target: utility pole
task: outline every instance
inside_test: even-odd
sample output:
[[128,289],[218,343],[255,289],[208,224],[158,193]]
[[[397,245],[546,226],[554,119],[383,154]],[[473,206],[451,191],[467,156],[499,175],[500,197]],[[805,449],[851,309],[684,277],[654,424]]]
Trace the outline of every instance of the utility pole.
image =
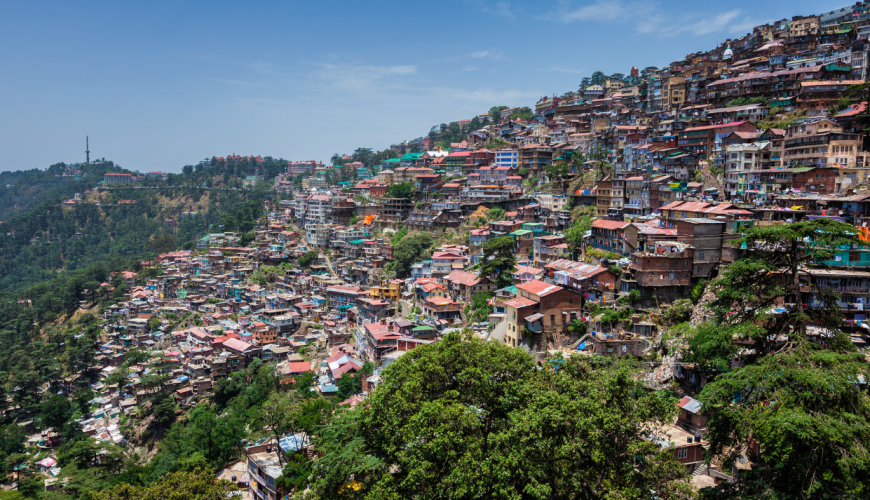
[[89,139],[87,135],[86,138],[86,164],[89,164]]

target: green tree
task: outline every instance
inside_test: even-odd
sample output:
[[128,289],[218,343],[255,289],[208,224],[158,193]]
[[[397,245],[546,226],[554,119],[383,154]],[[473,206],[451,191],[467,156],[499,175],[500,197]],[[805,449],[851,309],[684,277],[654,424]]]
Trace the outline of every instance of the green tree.
[[313,262],[318,257],[318,253],[315,251],[307,251],[301,256],[297,260],[297,264],[304,269],[309,269]]
[[176,240],[174,236],[168,233],[162,233],[156,235],[149,241],[148,246],[156,253],[160,254],[174,251],[176,248]]
[[[780,226],[749,229],[737,244],[746,246],[746,255],[727,268],[710,286],[717,298],[709,305],[715,315],[714,321],[689,330],[687,361],[694,362],[714,381],[707,383],[699,397],[708,416],[709,456],[720,456],[727,471],[742,456],[755,464],[737,483],[703,491],[706,498],[859,498],[870,480],[870,426],[870,404],[854,381],[870,376],[865,357],[854,352],[854,346],[839,329],[842,319],[835,295],[814,280],[811,269],[832,260],[835,252],[859,243],[854,227],[837,221],[823,219]],[[813,339],[807,336],[807,324],[826,330],[827,334]],[[783,299],[788,306],[774,313]]]
[[402,198],[409,199],[413,197],[414,192],[412,183],[408,182],[404,182],[391,185],[388,190],[388,197],[393,198]]
[[394,252],[393,268],[397,277],[402,278],[408,276],[412,265],[426,255],[432,242],[432,237],[430,233],[417,234],[419,235],[407,236],[401,239],[394,247]]
[[488,210],[487,215],[487,219],[490,221],[501,221],[505,214],[505,210],[500,207],[496,206]]
[[122,484],[110,489],[89,493],[87,499],[92,500],[227,500],[241,497],[237,486],[225,480],[217,480],[212,469],[198,469],[193,471],[181,471],[168,474],[149,486],[136,486],[128,484]]
[[415,498],[419,499],[514,498],[542,499],[561,498],[647,498],[651,491],[663,498],[690,491],[684,466],[675,461],[673,451],[645,438],[675,415],[675,399],[642,389],[629,365],[604,359],[583,359],[579,356],[552,360],[540,371],[528,353],[500,344],[452,334],[437,343],[410,351],[383,371],[381,382],[364,404],[351,411],[341,411],[317,438],[318,450],[326,454],[314,463],[314,491],[322,498],[347,498],[348,484],[354,480],[354,498]]
[[502,288],[510,285],[512,281],[511,274],[516,271],[516,264],[515,241],[509,236],[501,236],[484,242],[483,247],[483,254],[481,260],[481,269],[480,274],[489,278],[495,282],[497,288]]
[[584,238],[586,233],[591,230],[593,220],[591,216],[583,215],[576,219],[572,227],[565,231],[564,236],[572,255],[572,259],[577,259],[582,251]]

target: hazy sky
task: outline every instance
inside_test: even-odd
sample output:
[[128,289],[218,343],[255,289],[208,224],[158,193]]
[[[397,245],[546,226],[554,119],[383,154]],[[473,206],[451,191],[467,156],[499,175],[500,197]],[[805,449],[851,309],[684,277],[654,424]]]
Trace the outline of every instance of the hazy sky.
[[495,105],[532,106],[539,97],[576,89],[581,78],[595,71],[628,73],[631,67],[660,66],[749,31],[755,25],[792,16],[816,13],[848,5],[849,1],[714,2],[652,0],[520,1],[363,2],[325,1],[92,2],[4,0],[0,20],[0,170],[44,168],[53,163],[83,161],[85,134],[90,136],[91,157],[105,157],[131,169],[176,171],[203,158],[233,153],[327,161],[333,153],[348,153],[359,147],[378,149],[425,134],[433,125],[474,116]]

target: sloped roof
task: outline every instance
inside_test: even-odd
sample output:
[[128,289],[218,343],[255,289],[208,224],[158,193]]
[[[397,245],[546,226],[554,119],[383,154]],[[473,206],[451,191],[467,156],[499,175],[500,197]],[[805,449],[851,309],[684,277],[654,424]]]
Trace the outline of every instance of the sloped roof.
[[544,282],[539,280],[533,280],[525,283],[517,285],[517,289],[529,292],[542,297],[554,293],[563,289],[562,287]]

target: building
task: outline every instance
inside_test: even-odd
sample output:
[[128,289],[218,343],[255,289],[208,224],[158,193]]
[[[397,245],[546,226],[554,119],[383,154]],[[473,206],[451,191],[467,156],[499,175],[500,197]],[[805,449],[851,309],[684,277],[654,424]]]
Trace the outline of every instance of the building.
[[516,285],[517,294],[515,298],[504,303],[505,309],[505,318],[507,329],[504,340],[505,344],[515,347],[521,345],[531,346],[533,336],[564,333],[571,321],[578,317],[581,306],[581,295],[557,285],[548,283],[538,280]]
[[134,183],[132,174],[114,173],[105,173],[104,176],[104,182],[107,184],[130,184]]
[[505,149],[500,149],[495,151],[495,156],[494,163],[496,167],[507,167],[515,171],[518,167],[519,162],[518,157],[519,154],[517,149],[507,148]]
[[814,121],[798,123],[793,125],[786,130],[782,160],[782,166],[787,167],[813,166],[820,167],[856,167],[858,154],[861,150],[862,142],[860,135],[848,132],[840,124],[828,119],[820,119]]
[[632,261],[630,266],[645,303],[657,301],[667,303],[686,296],[692,283],[694,248],[690,245],[675,241],[656,241],[654,247],[650,247],[643,251],[632,254]]

